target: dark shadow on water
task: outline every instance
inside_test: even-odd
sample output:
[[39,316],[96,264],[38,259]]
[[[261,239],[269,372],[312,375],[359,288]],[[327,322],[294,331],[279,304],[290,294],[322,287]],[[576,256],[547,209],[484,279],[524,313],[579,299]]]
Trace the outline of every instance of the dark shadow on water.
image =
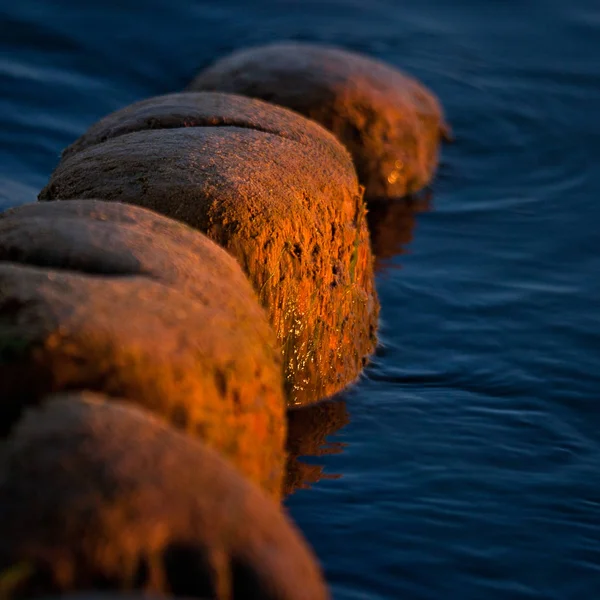
[[288,440],[287,445],[288,457],[284,492],[285,496],[293,493],[299,489],[306,489],[323,479],[338,479],[343,475],[324,473],[323,465],[307,463],[303,458],[322,456],[341,453],[347,445],[342,442],[327,439],[328,436],[338,431],[349,423],[350,418],[345,400],[324,400],[316,405],[290,410],[288,414]]
[[391,263],[391,259],[406,252],[406,247],[412,242],[416,218],[419,213],[428,212],[432,209],[432,192],[428,190],[410,197],[399,198],[369,199],[367,217],[373,251],[375,256],[375,270],[380,272],[390,268],[400,268]]

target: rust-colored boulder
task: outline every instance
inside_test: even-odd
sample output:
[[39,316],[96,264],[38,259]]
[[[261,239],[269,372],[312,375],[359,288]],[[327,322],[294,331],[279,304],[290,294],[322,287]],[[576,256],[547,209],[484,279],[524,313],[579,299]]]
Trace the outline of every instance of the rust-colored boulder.
[[150,99],[106,117],[68,150],[39,199],[101,198],[145,206],[186,223],[202,231],[236,257],[254,285],[282,347],[289,404],[302,404],[333,394],[355,379],[374,346],[378,311],[364,203],[350,156],[332,135],[318,125],[288,110],[247,98],[221,94],[191,93]]
[[366,198],[403,196],[422,188],[430,181],[437,166],[440,140],[449,134],[441,107],[433,93],[412,77],[378,60],[330,46],[302,43],[284,42],[238,51],[221,59],[200,73],[189,86],[191,90],[213,90],[240,94],[269,101],[292,109],[320,123],[333,132],[352,154],[361,183],[366,186]]
[[223,458],[200,442],[173,429],[149,413],[126,402],[82,392],[62,395],[27,413],[0,451],[0,571],[16,565],[29,565],[30,573],[20,582],[15,595],[55,594],[94,589],[128,591],[133,590],[219,600],[258,598],[262,600],[325,600],[328,596],[321,574],[308,545],[277,505],[252,484],[244,480]]
[[0,433],[6,434],[26,406],[35,403],[49,393],[73,389],[89,389],[136,402],[196,435],[231,459],[245,475],[278,497],[284,471],[285,413],[280,356],[273,333],[249,283],[232,257],[197,231],[146,210],[129,205],[91,201],[28,205],[0,215]]

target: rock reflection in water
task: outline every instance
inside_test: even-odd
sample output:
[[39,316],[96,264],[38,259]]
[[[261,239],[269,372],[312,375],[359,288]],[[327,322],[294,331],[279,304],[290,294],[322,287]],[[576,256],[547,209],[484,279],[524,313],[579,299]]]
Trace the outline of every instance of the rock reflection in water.
[[420,194],[409,197],[393,199],[378,199],[369,201],[367,217],[371,240],[373,253],[375,257],[375,268],[377,272],[392,267],[391,259],[406,252],[406,246],[412,242],[416,218],[419,213],[428,212],[432,209],[432,192],[428,190]]
[[347,444],[342,442],[326,439],[329,435],[333,434],[348,424],[350,419],[345,400],[337,399],[332,399],[310,406],[288,411],[288,440],[287,444],[288,456],[287,467],[284,488],[284,495],[289,495],[300,489],[307,489],[322,479],[338,479],[343,475],[325,473],[323,465],[309,464],[302,457],[314,457],[341,453]]

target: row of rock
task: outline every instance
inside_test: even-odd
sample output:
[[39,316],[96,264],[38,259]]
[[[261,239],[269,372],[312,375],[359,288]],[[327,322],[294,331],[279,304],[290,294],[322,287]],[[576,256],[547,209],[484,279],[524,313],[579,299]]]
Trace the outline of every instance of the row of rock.
[[405,194],[427,183],[435,167],[439,141],[446,131],[437,101],[413,80],[376,61],[334,49],[302,45],[280,45],[232,55],[197,77],[191,91],[145,100],[103,118],[67,149],[39,200],[70,200],[23,206],[0,215],[0,384],[5,442],[0,461],[0,573],[25,565],[12,590],[18,596],[96,589],[137,589],[198,598],[326,599],[326,587],[311,551],[277,505],[284,487],[286,410],[334,395],[357,377],[375,345],[378,312],[363,186],[368,201]]
[[291,404],[306,403],[338,391],[359,374],[365,357],[373,351],[378,310],[364,203],[352,162],[344,148],[324,129],[291,111],[253,99],[217,93],[184,93],[146,100],[104,118],[68,149],[45,189],[40,193],[40,200],[98,198],[143,206],[184,222],[200,231],[231,253],[243,268],[267,311],[283,352],[287,393]]

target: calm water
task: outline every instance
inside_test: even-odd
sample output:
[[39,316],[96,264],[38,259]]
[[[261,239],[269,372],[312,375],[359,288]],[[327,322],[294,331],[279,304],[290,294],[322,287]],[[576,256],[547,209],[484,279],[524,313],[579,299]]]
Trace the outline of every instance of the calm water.
[[382,254],[378,282],[383,306],[380,351],[362,381],[341,404],[297,417],[292,427],[304,434],[294,452],[323,454],[295,465],[295,475],[310,483],[289,498],[288,507],[320,555],[337,599],[600,599],[600,152],[600,2],[596,0],[407,0],[231,1],[125,0],[0,0],[0,209],[33,200],[58,160],[59,151],[102,115],[140,98],[183,88],[197,68],[233,48],[280,38],[329,41],[386,59],[420,77],[441,96],[458,141],[445,149],[441,168],[431,194],[410,209],[397,205],[375,214],[375,245]]

